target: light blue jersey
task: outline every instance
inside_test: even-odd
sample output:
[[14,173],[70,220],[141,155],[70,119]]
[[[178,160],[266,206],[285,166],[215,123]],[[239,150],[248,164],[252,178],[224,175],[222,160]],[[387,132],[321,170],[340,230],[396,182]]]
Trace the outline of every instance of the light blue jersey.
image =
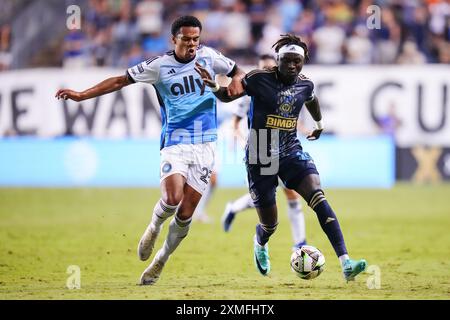
[[201,78],[194,68],[196,61],[206,68],[213,78],[217,74],[228,75],[235,66],[235,62],[229,59],[213,49],[205,46],[200,46],[194,59],[188,63],[184,63],[177,60],[173,51],[169,52],[162,56],[153,58],[143,62],[127,70],[129,75],[134,81],[152,84],[155,88],[161,108],[162,125],[161,142],[161,149],[168,146],[178,144],[195,144],[209,142],[217,140],[217,120],[216,99],[210,88],[205,86]]

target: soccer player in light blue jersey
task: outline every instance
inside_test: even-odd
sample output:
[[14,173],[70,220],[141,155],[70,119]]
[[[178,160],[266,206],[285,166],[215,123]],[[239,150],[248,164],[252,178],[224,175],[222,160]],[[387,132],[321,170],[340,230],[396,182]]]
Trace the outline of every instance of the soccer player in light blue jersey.
[[199,44],[202,26],[199,20],[192,16],[183,16],[174,21],[171,29],[172,39],[175,49],[163,55],[145,61],[127,70],[125,75],[107,79],[93,87],[82,92],[64,89],[58,91],[55,97],[79,101],[88,99],[118,90],[135,82],[151,83],[156,91],[161,108],[162,126],[160,145],[161,162],[160,169],[161,198],[155,206],[151,221],[141,238],[138,247],[138,256],[143,262],[151,256],[157,238],[165,221],[171,216],[176,215],[170,222],[168,234],[162,248],[157,252],[152,262],[141,275],[140,285],[153,285],[159,278],[164,266],[183,238],[187,236],[193,213],[210,179],[215,156],[215,142],[217,138],[216,99],[211,89],[205,85],[195,69],[196,63],[207,69],[213,75],[222,74],[232,78],[229,88],[229,96],[240,95],[243,91],[242,80],[245,74],[232,60],[213,49]]

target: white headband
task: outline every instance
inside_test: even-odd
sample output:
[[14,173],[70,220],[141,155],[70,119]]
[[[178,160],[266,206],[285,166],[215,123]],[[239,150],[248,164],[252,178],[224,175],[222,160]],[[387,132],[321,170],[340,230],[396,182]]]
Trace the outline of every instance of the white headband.
[[279,49],[278,56],[279,58],[283,55],[287,53],[293,53],[301,55],[303,57],[305,56],[305,52],[303,48],[297,45],[285,45]]

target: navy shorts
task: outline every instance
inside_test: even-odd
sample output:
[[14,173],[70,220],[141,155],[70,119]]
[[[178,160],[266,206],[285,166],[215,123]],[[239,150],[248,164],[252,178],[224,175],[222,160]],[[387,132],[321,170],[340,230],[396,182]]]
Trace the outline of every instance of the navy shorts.
[[306,152],[302,152],[300,157],[298,153],[288,157],[284,157],[280,159],[277,174],[267,175],[261,174],[262,165],[253,165],[247,164],[247,174],[249,185],[249,191],[254,203],[256,207],[267,207],[272,206],[276,203],[275,199],[276,195],[276,189],[278,185],[278,176],[289,190],[297,188],[304,177],[311,174],[319,174],[312,158]]

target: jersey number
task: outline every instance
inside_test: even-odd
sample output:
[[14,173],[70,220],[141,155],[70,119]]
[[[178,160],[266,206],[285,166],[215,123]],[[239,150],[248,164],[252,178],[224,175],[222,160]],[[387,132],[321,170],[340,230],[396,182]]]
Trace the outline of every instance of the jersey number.
[[208,184],[208,182],[211,176],[212,172],[212,170],[207,169],[209,168],[203,167],[202,170],[204,174],[200,176],[200,180],[204,182],[206,184]]

